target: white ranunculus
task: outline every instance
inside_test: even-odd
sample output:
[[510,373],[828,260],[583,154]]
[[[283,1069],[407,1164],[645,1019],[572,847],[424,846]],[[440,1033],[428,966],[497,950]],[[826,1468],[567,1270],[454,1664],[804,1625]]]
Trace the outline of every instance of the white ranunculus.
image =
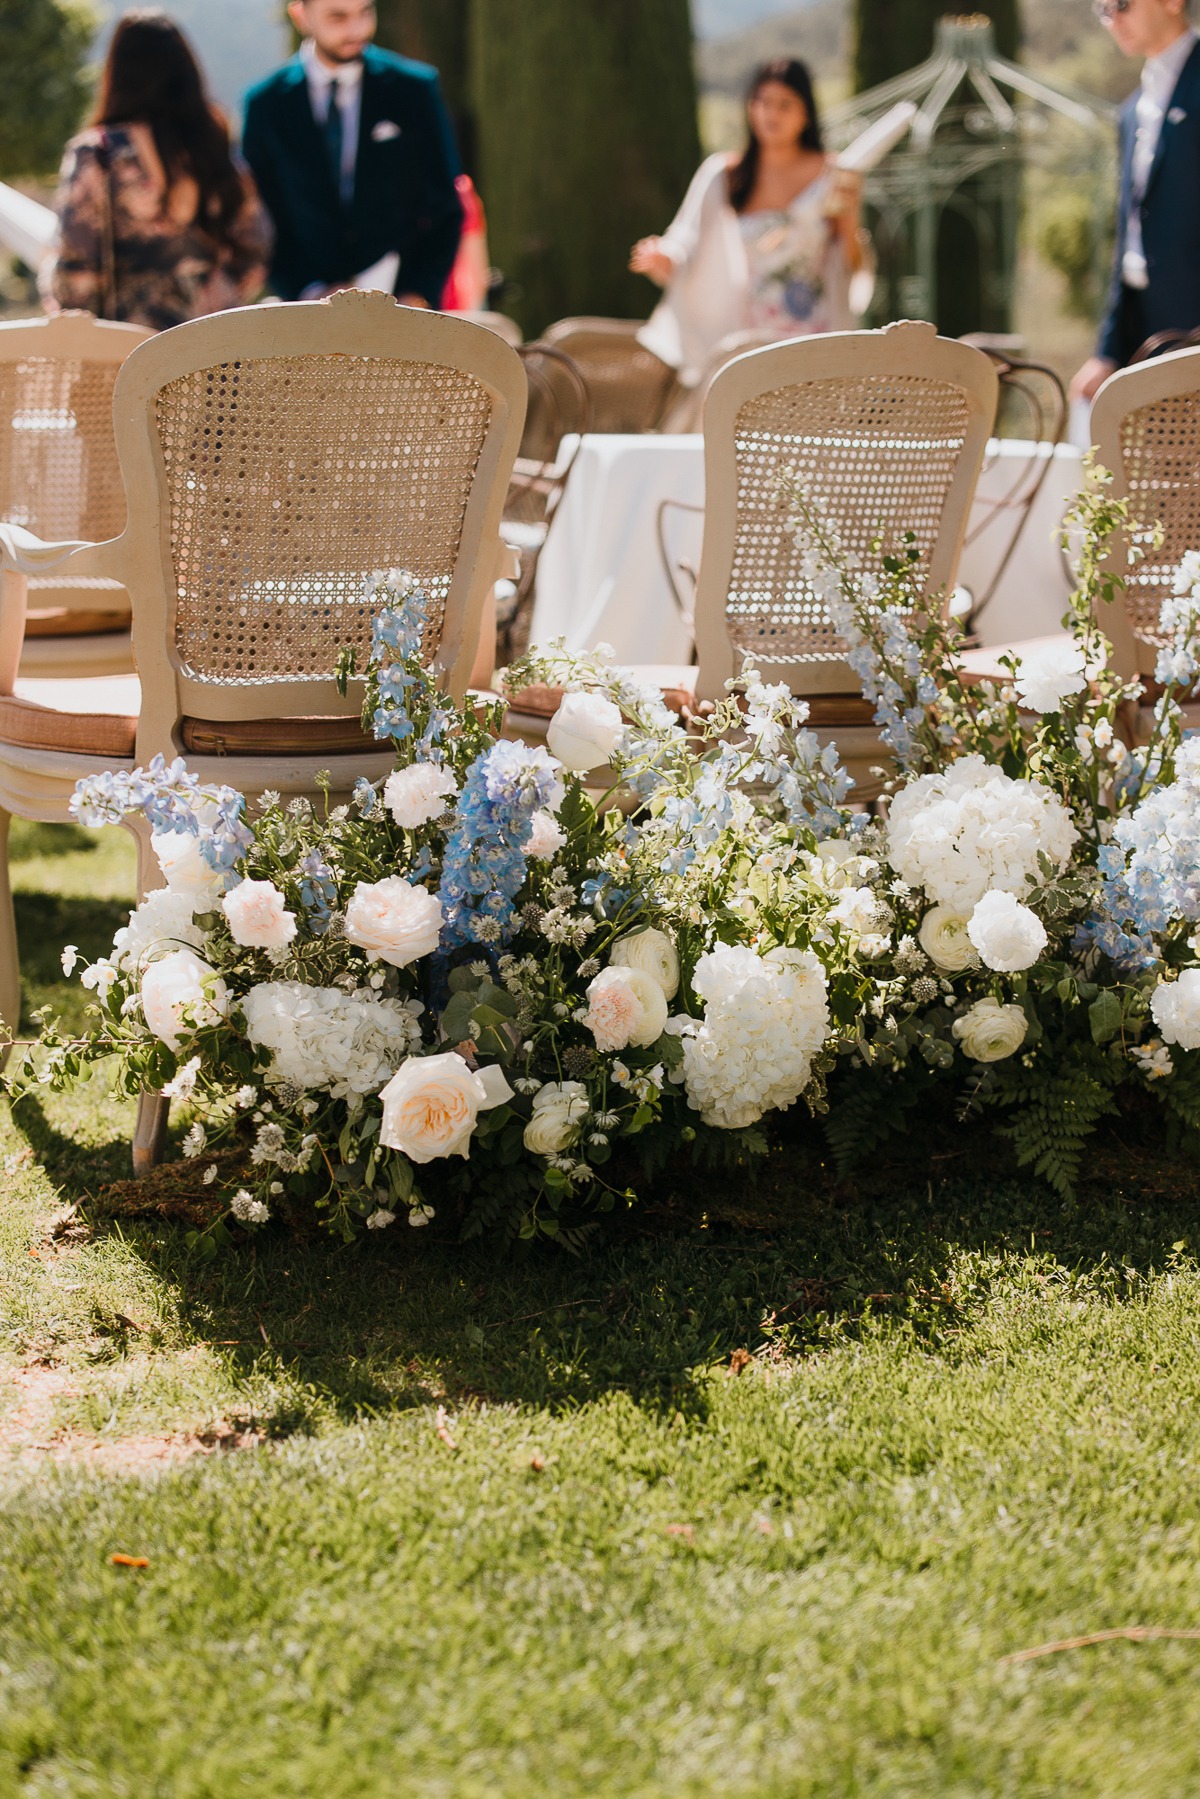
[[1083,652],[1073,639],[1065,638],[1060,642],[1047,644],[1019,660],[1014,682],[1020,699],[1027,709],[1044,714],[1060,711],[1065,699],[1083,691],[1087,684],[1087,668]]
[[479,1112],[504,1103],[513,1093],[498,1067],[475,1071],[455,1051],[408,1059],[381,1091],[383,1117],[379,1140],[383,1146],[402,1152],[414,1163],[423,1164],[455,1154],[467,1159]]
[[969,938],[987,967],[997,972],[1009,973],[1022,971],[1032,966],[1046,948],[1048,939],[1043,923],[1033,911],[1008,892],[997,890],[985,894],[975,907],[967,928]]
[[934,965],[947,973],[956,973],[978,964],[978,956],[968,934],[968,917],[945,906],[933,906],[923,917],[918,934],[921,947]]
[[454,776],[448,769],[428,762],[422,762],[394,770],[387,778],[383,791],[384,803],[397,825],[410,831],[441,816],[446,812],[450,799],[459,792]]
[[197,1028],[214,1023],[228,1011],[228,990],[223,980],[191,948],[182,948],[149,965],[142,976],[140,994],[143,1012],[149,1029],[173,1051],[177,1050],[183,1037]]
[[533,814],[531,835],[524,848],[524,854],[535,859],[548,860],[562,850],[567,840],[566,833],[551,811],[542,808]]
[[1040,878],[1040,856],[1044,855],[1057,872],[1066,867],[1078,835],[1068,809],[1056,795],[1036,781],[1013,779],[978,754],[963,756],[943,772],[910,780],[891,800],[887,825],[888,859],[898,876],[912,888],[923,888],[931,901],[967,916],[990,888],[1024,894],[1028,877]]
[[662,1035],[668,1016],[667,1001],[662,987],[657,980],[637,968],[609,966],[594,977],[587,989],[588,1009],[583,1022],[593,1035],[598,1049],[604,1052],[618,1051],[627,1047],[649,1047]]
[[296,916],[286,908],[284,896],[271,881],[245,879],[224,895],[221,904],[235,942],[242,946],[272,950],[284,948],[296,936]]
[[1016,1052],[1024,1041],[1027,1030],[1027,1020],[1023,1008],[1014,1004],[1003,1004],[990,996],[977,1002],[953,1024],[953,1033],[970,1059],[985,1063],[1006,1059]]
[[576,1140],[590,1104],[586,1085],[578,1080],[544,1084],[534,1097],[532,1116],[524,1131],[524,1145],[531,1153],[547,1157],[562,1153]]
[[443,919],[441,901],[422,886],[412,884],[400,876],[392,876],[375,883],[359,882],[345,912],[345,939],[365,950],[371,960],[381,959],[394,967],[404,967],[437,950]]
[[[225,876],[206,861],[201,850],[201,836],[185,831],[165,831],[152,833],[151,846],[169,888],[175,893],[186,896],[193,901],[195,911],[202,912],[215,909],[225,885]],[[201,800],[194,808],[202,833],[216,821],[217,810],[214,802]]]
[[624,728],[620,711],[614,703],[601,695],[589,692],[573,692],[565,695],[548,728],[547,741],[550,752],[568,771],[585,773],[608,762],[622,736]]
[[1151,998],[1151,1012],[1165,1041],[1186,1050],[1200,1049],[1200,969],[1185,969],[1174,982],[1159,982]]
[[675,946],[668,935],[654,927],[650,927],[620,939],[612,946],[609,965],[637,969],[658,982],[668,1002],[677,993],[680,982],[679,958]]

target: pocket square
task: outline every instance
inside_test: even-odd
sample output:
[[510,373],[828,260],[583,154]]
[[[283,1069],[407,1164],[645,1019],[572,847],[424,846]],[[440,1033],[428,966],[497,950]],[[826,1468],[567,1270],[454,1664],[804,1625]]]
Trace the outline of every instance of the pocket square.
[[378,143],[389,141],[398,138],[401,134],[401,129],[398,124],[390,120],[379,120],[373,127],[371,133],[372,141]]
[[1167,117],[1169,122],[1173,124],[1178,124],[1184,121],[1187,115],[1183,108],[1173,107],[1168,112]]

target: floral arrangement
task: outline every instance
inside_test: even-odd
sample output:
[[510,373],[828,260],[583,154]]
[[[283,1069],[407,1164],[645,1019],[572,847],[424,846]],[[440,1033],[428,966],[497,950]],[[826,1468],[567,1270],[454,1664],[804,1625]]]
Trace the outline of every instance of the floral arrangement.
[[1131,743],[1138,688],[1114,675],[1101,619],[1119,591],[1106,559],[1115,534],[1145,541],[1096,469],[1067,524],[1083,534],[1067,636],[1043,657],[1009,663],[1003,682],[970,681],[954,635],[922,593],[912,545],[854,567],[819,508],[796,488],[780,494],[811,580],[829,605],[892,758],[884,811],[853,810],[850,778],[808,725],[805,704],[749,666],[707,718],[681,719],[603,654],[532,653],[509,673],[512,685],[546,681],[566,690],[543,748],[501,738],[503,706],[451,705],[420,662],[428,601],[406,574],[377,576],[363,718],[394,751],[394,768],[337,805],[202,785],[179,762],[80,782],[74,810],[86,825],[145,817],[165,884],[143,898],[106,957],[81,969],[95,997],[93,1029],[70,1040],[49,1017],[9,1084],[68,1084],[108,1057],[124,1092],[160,1089],[188,1110],[183,1152],[222,1180],[214,1152],[226,1138],[244,1147],[243,1169],[226,1215],[252,1229],[277,1212],[309,1208],[343,1236],[452,1211],[464,1228],[581,1240],[591,1214],[630,1204],[662,1165],[682,1155],[739,1161],[770,1148],[764,1122],[804,1099],[844,1164],[869,1152],[938,1086],[953,1094],[962,1118],[992,1110],[1020,1160],[1069,1195],[1089,1133],[1126,1091],[1158,1100],[1178,1141],[1200,1128],[1200,741],[1184,737],[1180,705],[1200,678],[1200,554],[1186,558],[1162,613],[1168,637],[1148,743]]

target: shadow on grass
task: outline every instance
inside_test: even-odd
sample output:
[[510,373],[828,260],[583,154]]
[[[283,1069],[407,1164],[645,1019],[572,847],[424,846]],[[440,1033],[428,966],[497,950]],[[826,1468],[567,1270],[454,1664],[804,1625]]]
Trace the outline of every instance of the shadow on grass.
[[[1181,1239],[1200,1244],[1200,1207],[1194,1174],[1175,1165],[1146,1163],[1111,1141],[1098,1149],[1095,1174],[1075,1206],[1065,1206],[1039,1184],[1003,1172],[994,1139],[972,1135],[948,1168],[915,1176],[911,1157],[876,1161],[867,1180],[838,1187],[822,1171],[818,1137],[798,1134],[788,1157],[754,1192],[689,1175],[684,1188],[665,1177],[644,1205],[578,1259],[553,1249],[461,1244],[402,1229],[345,1247],[323,1236],[301,1238],[273,1229],[205,1264],[187,1253],[180,1226],[121,1220],[121,1236],[170,1288],[185,1328],[198,1341],[223,1345],[246,1385],[274,1372],[287,1393],[266,1427],[277,1432],[312,1428],[322,1415],[344,1420],[472,1399],[569,1409],[619,1391],[644,1409],[704,1414],[708,1370],[737,1352],[809,1354],[890,1318],[930,1351],[963,1348],[990,1287],[1027,1259],[1081,1281],[1096,1295],[1121,1301],[1150,1269],[1164,1267]],[[46,1136],[42,1142],[66,1163],[72,1145]]]

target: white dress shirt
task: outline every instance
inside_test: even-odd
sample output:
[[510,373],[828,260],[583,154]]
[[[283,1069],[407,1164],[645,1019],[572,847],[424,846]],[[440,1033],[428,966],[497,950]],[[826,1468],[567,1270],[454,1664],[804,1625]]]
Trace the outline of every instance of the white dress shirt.
[[1140,209],[1172,96],[1184,66],[1197,41],[1197,33],[1189,28],[1157,55],[1146,60],[1141,75],[1141,87],[1136,106],[1136,125],[1131,167],[1131,192],[1122,266],[1122,279],[1126,286],[1144,290],[1149,284],[1144,250]]
[[300,60],[304,65],[311,107],[316,121],[323,125],[327,117],[335,83],[338,89],[338,101],[342,116],[341,192],[344,199],[352,197],[360,126],[363,65],[361,60],[331,68],[317,56],[314,40],[304,39],[299,51]]

